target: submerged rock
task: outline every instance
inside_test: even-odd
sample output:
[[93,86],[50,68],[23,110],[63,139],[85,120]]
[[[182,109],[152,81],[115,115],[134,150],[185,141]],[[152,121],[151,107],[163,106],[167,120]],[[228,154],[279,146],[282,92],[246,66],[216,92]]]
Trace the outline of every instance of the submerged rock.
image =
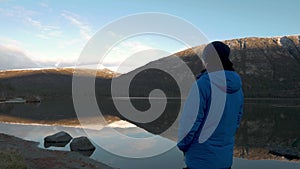
[[60,132],[59,132],[55,134],[45,137],[44,140],[45,143],[65,143],[65,145],[70,142],[70,141],[72,138],[69,134],[63,131],[62,131]]
[[82,137],[74,138],[71,143],[70,146],[71,151],[94,151],[96,148],[95,147],[87,137],[83,136]]

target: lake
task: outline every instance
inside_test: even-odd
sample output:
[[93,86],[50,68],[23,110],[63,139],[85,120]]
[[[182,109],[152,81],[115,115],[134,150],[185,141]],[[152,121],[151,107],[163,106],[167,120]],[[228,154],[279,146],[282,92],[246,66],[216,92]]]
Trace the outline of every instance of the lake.
[[[159,168],[174,169],[182,169],[184,165],[182,153],[175,147],[164,153],[157,156],[146,158],[129,158],[118,156],[109,152],[98,146],[95,151],[91,156],[91,158],[109,165],[113,167],[117,167],[121,169],[138,169],[142,168],[147,169]],[[7,134],[14,135],[21,138],[34,141],[39,142],[39,147],[44,148],[43,142],[43,138],[48,135],[60,131],[66,131],[74,137],[83,136],[87,134],[80,128],[72,127],[39,125],[21,124],[14,124],[4,123],[0,122],[0,131]],[[286,162],[270,160],[246,160],[238,158],[234,158],[233,169],[254,169],[271,169],[275,168],[290,169],[300,168],[300,163],[290,162]],[[117,144],[117,142],[121,143],[120,142],[118,137],[109,133],[107,133],[105,129],[100,132],[95,130],[90,130],[91,133],[95,133],[97,139],[101,139],[102,141],[116,146],[116,148],[121,148]],[[119,128],[119,130],[122,130],[128,134],[137,134],[140,136],[150,135],[142,129],[135,127],[131,127],[129,128]],[[70,151],[69,144],[64,147],[51,147],[47,149],[66,151]],[[140,151],[149,151],[149,149],[157,148],[155,144],[154,146],[140,146]],[[172,144],[170,140],[167,140],[163,138],[157,138],[158,143],[168,143]],[[120,146],[126,151],[130,153],[130,149],[127,148],[131,146],[134,147],[138,145],[134,145]]]
[[[300,99],[245,99],[245,111],[241,125],[236,136],[236,145],[248,147],[262,147],[276,145],[288,146],[294,140],[300,136],[300,128],[299,124],[300,116]],[[182,168],[184,165],[182,153],[175,147],[176,142],[159,136],[153,138],[155,142],[131,143],[121,141],[119,135],[111,132],[111,128],[129,136],[138,138],[145,137],[153,137],[154,135],[138,127],[132,126],[122,126],[118,125],[107,126],[100,130],[95,130],[96,127],[88,129],[89,136],[105,145],[110,146],[110,150],[115,151],[120,151],[124,154],[132,154],[138,156],[138,152],[148,152],[157,153],[163,146],[174,147],[160,155],[146,158],[132,158],[122,157],[109,152],[99,146],[91,156],[94,159],[112,166],[124,169],[147,168]],[[6,117],[13,117],[14,120],[9,122],[22,122],[25,118],[26,124],[0,123],[0,132],[16,136],[25,139],[40,142],[39,147],[44,148],[43,142],[43,138],[48,135],[63,130],[68,132],[74,137],[86,135],[86,132],[79,127],[70,127],[59,125],[51,125],[29,124],[33,122],[45,122],[70,119],[76,118],[72,102],[66,101],[45,100],[40,105],[22,104],[9,104],[1,105],[0,115]],[[269,160],[246,160],[235,157],[233,168],[241,168],[245,169],[250,168],[262,169],[275,168],[282,168],[286,169],[293,168],[300,168],[300,163]],[[65,147],[56,148],[50,147],[50,149],[69,151],[69,144]]]

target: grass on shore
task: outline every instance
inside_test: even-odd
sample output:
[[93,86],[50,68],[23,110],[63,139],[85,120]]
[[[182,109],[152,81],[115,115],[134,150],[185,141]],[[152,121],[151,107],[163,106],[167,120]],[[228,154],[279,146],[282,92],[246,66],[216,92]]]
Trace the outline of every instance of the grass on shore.
[[27,169],[27,167],[23,158],[20,154],[13,152],[8,152],[0,151],[0,168],[3,169]]

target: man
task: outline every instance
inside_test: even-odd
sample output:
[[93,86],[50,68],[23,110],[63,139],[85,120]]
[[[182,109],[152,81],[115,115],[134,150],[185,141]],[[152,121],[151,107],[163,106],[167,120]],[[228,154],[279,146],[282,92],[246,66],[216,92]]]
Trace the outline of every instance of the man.
[[206,69],[202,71],[195,84],[192,88],[184,106],[182,115],[179,122],[178,141],[177,147],[184,152],[186,165],[190,169],[231,169],[233,157],[234,137],[235,133],[239,125],[243,110],[243,96],[241,79],[238,74],[234,71],[232,62],[229,60],[230,49],[227,45],[219,41],[215,41],[207,45],[204,50],[202,56],[202,61]]

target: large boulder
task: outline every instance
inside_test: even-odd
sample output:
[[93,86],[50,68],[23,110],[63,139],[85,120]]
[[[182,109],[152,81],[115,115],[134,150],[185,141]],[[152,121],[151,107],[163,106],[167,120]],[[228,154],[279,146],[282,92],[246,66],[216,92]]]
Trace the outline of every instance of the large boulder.
[[69,143],[72,138],[69,134],[63,131],[62,131],[60,132],[59,132],[55,134],[48,136],[44,138],[44,142],[49,143],[67,143],[65,144]]
[[83,136],[82,137],[74,138],[71,143],[70,146],[71,151],[94,151],[96,148],[95,147],[87,137]]
[[59,143],[51,142],[44,142],[44,146],[45,148],[54,147],[64,147],[70,142],[57,142]]

